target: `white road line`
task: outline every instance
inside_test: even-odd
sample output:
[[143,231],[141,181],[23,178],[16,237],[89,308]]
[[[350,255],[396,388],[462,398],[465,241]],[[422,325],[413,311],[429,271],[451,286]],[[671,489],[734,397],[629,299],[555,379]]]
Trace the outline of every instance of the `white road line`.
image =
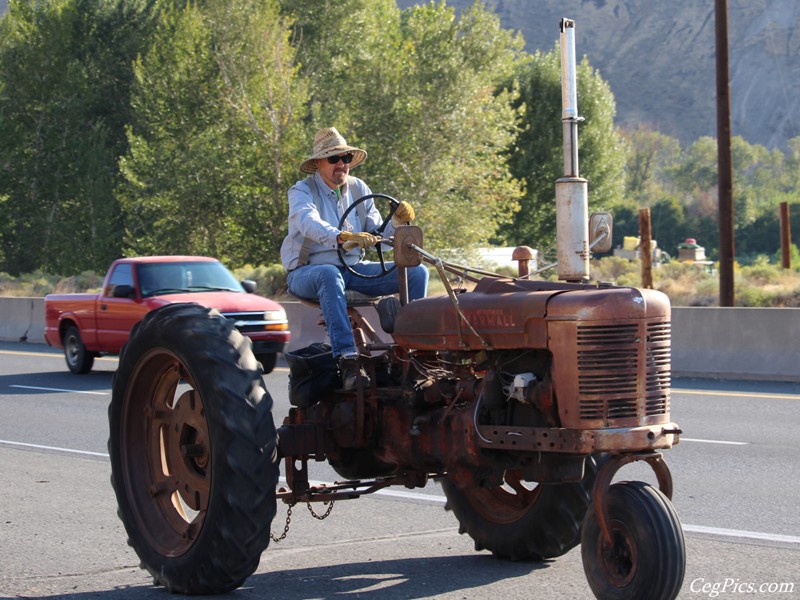
[[716,444],[735,445],[749,445],[749,442],[728,441],[720,440],[712,440],[692,438],[680,437],[680,442],[685,442],[708,443]]
[[[108,392],[87,391],[53,388],[18,385],[10,385],[9,387],[15,388],[35,390],[60,392],[77,393],[99,395],[109,395]],[[682,437],[679,439],[682,442],[706,443],[741,446],[750,444],[747,442],[743,442],[720,440],[712,440]]]
[[705,396],[712,396],[735,397],[744,398],[779,399],[800,400],[800,395],[771,393],[753,392],[720,391],[718,390],[693,390],[673,387],[670,391],[674,394],[698,395]]
[[707,534],[720,536],[741,538],[797,544],[800,544],[800,536],[794,536],[778,534],[770,534],[758,532],[711,527],[692,525],[682,525],[684,532]]
[[107,396],[110,392],[87,391],[81,390],[67,389],[55,388],[32,386],[19,385],[13,384],[8,387],[23,389],[43,391],[63,392],[74,393],[88,394],[95,395],[102,395]]
[[[63,360],[64,358],[63,353],[49,352],[18,351],[0,350],[0,355],[15,355],[50,358],[57,358]],[[113,356],[102,356],[100,357],[96,357],[95,360],[108,361],[117,361],[119,357]]]
[[[712,527],[686,524],[681,526],[685,532],[720,536],[725,537],[766,541],[793,544],[800,544],[800,536],[796,536]],[[383,489],[369,495],[406,500],[419,501],[436,505],[443,505],[447,502],[444,496],[403,491],[399,490]],[[42,450],[56,451],[71,454],[110,458],[107,453],[85,451],[4,440],[0,440],[0,445],[4,445]],[[308,481],[313,486],[322,485],[326,482]],[[281,477],[279,482],[286,483],[285,478]]]
[[61,452],[69,454],[85,455],[98,457],[109,458],[109,454],[71,449],[67,448],[49,446],[19,442],[4,440],[0,440],[0,445],[6,445],[18,447]]

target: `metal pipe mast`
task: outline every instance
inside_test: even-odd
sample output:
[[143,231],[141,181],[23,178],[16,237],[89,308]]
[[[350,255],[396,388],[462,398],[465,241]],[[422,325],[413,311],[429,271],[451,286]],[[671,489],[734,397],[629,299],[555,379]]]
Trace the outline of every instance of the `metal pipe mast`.
[[588,181],[580,177],[578,154],[578,123],[583,119],[578,115],[575,43],[575,24],[573,20],[563,18],[560,25],[563,148],[564,176],[556,181],[556,213],[558,276],[560,280],[575,281],[584,281],[589,279],[588,191]]

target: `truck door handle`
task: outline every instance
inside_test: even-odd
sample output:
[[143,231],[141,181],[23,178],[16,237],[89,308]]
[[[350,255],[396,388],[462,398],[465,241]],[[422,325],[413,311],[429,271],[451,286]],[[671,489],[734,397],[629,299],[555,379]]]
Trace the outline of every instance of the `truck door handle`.
[[101,310],[105,310],[104,311],[107,309],[107,305],[105,304],[101,304]]

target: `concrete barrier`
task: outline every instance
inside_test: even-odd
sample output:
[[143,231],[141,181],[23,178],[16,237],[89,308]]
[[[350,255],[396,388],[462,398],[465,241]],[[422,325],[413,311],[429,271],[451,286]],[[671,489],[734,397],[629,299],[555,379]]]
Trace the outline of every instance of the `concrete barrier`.
[[[321,323],[321,314],[319,310],[311,308],[296,301],[290,301],[281,303],[286,310],[292,336],[291,340],[287,347],[288,352],[303,347],[315,342],[326,340],[326,334],[325,329]],[[374,309],[370,307],[358,309],[364,318],[368,321],[382,341],[391,342],[391,337],[380,329],[378,315]]]
[[[674,376],[800,382],[800,308],[726,308],[703,307],[672,307],[672,371]],[[319,323],[320,312],[296,302],[287,302],[282,304],[286,308],[293,336],[289,349],[295,349],[326,338],[324,328]],[[384,339],[389,339],[380,329],[377,316],[373,310],[367,309],[362,313]]]
[[[672,370],[674,375],[710,378],[763,380],[800,382],[800,308],[750,308],[672,307]],[[42,298],[22,298],[2,297],[0,301],[0,341],[44,343],[44,303]],[[296,302],[282,302],[288,315],[292,337],[287,349],[292,350],[326,338],[319,311]],[[373,309],[363,309],[362,313],[385,342],[391,338],[379,328],[377,315]]]
[[672,372],[676,375],[733,379],[749,379],[800,382],[800,308],[758,308],[672,307]]
[[0,301],[0,340],[7,341],[38,343],[45,343],[44,330],[45,326],[44,311],[44,298],[22,297],[2,297]]

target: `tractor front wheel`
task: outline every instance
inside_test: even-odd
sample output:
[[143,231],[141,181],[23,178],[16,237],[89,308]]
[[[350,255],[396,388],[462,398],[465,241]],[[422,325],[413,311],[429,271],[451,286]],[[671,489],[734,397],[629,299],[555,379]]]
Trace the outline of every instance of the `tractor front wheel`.
[[642,481],[616,483],[608,489],[607,505],[611,543],[605,540],[594,509],[590,509],[583,526],[581,549],[583,563],[588,582],[596,597],[603,600],[634,600],[642,598],[653,600],[671,600],[677,597],[683,581],[685,569],[685,546],[682,528],[677,514],[668,498],[659,490]]

